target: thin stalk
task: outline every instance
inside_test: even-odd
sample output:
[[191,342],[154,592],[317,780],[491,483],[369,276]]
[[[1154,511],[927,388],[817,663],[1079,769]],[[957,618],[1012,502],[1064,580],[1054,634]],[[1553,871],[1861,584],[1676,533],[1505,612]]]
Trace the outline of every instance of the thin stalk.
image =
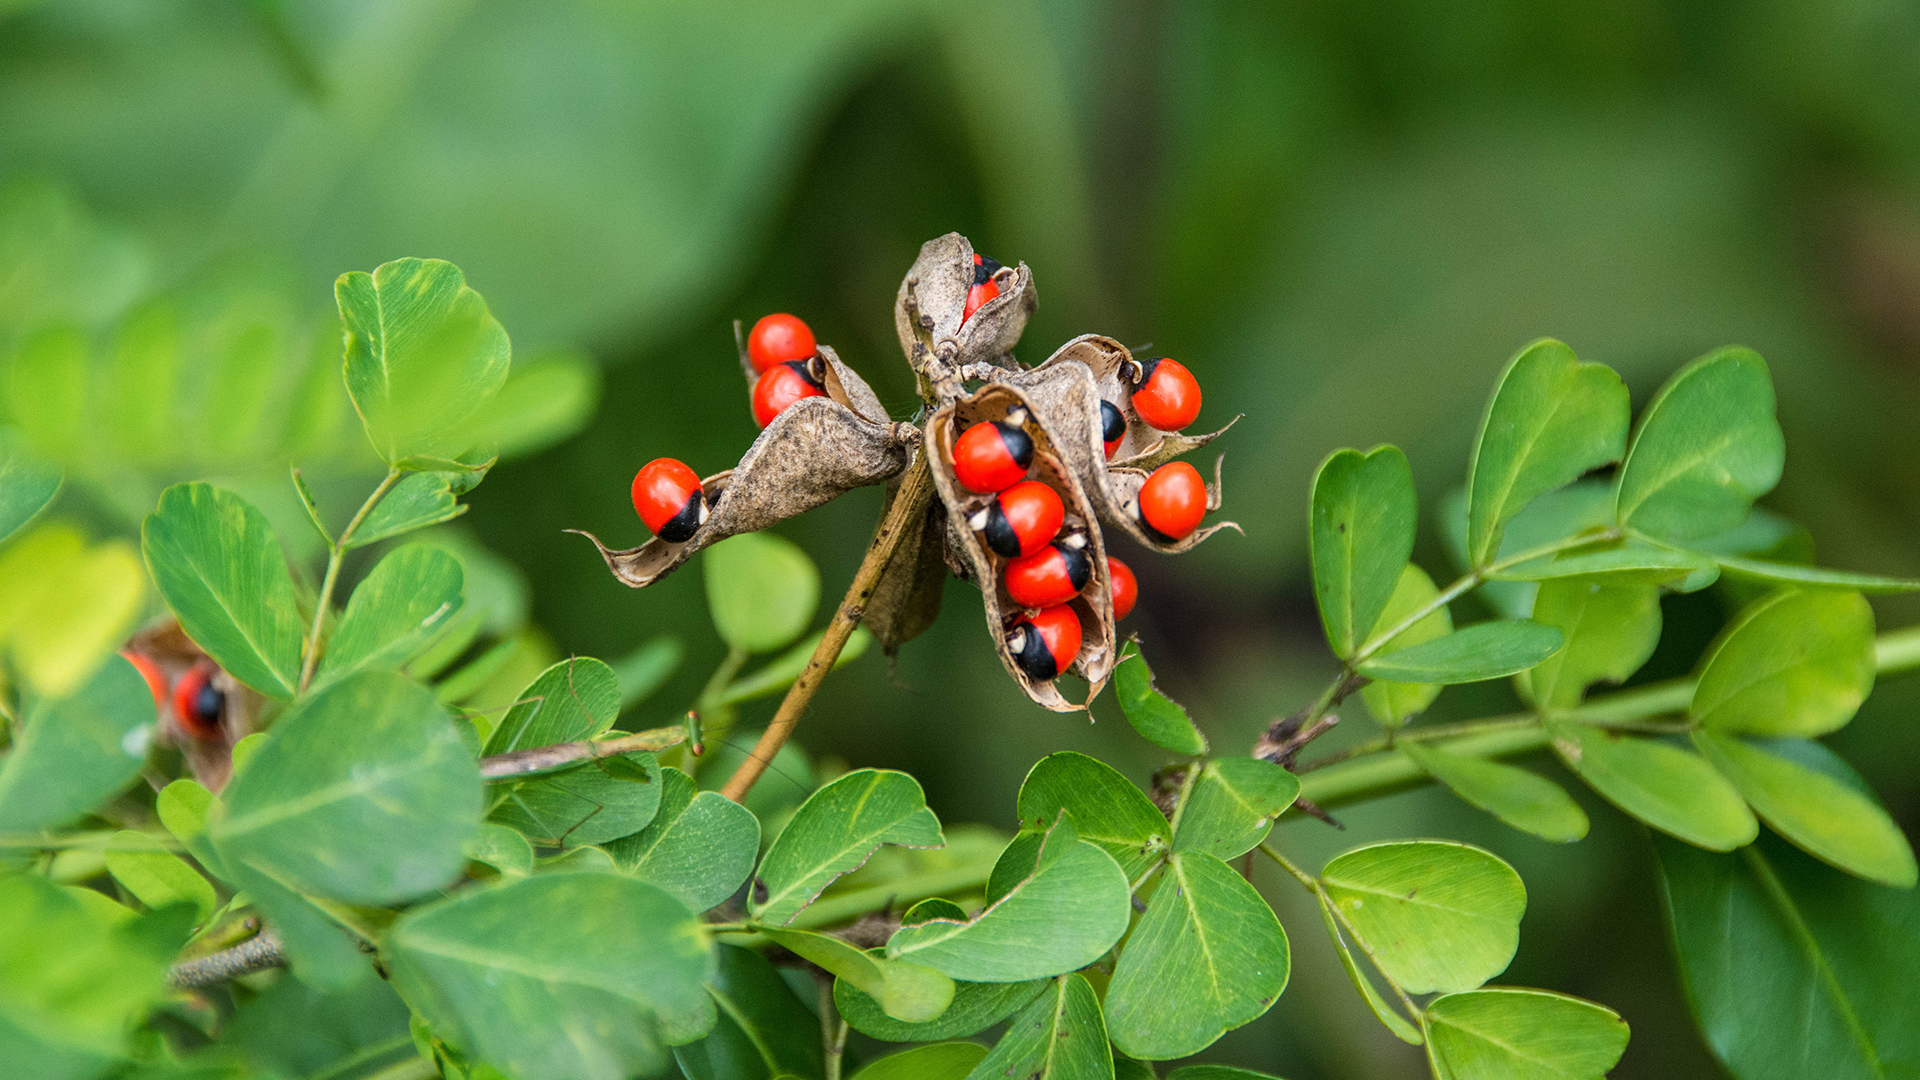
[[[842,1064],[850,1027],[845,1018],[838,1018],[833,1026],[830,1038],[826,1045],[825,1080],[842,1080]],[[830,989],[826,993],[827,1001],[826,1010],[823,1014],[823,1025],[826,1015],[833,1015]]]
[[982,860],[961,866],[855,890],[821,899],[802,911],[790,924],[795,929],[811,929],[844,923],[867,913],[910,904],[926,898],[966,892],[983,887],[990,877],[994,860]]
[[356,530],[403,474],[401,470],[393,467],[337,537],[329,544],[327,565],[316,601],[311,629],[307,637],[298,688],[298,694],[304,694],[310,686],[321,651],[322,632],[348,543]]
[[863,561],[807,665],[788,692],[766,730],[722,790],[722,794],[737,803],[743,800],[796,728],[800,718],[864,614],[865,606],[872,596],[888,563],[908,535],[921,527],[921,519],[934,492],[924,447],[905,475],[889,509],[878,526]]
[[632,752],[664,750],[687,740],[687,728],[682,724],[607,738],[556,744],[501,754],[480,759],[480,771],[483,781],[543,772],[592,759],[612,757]]

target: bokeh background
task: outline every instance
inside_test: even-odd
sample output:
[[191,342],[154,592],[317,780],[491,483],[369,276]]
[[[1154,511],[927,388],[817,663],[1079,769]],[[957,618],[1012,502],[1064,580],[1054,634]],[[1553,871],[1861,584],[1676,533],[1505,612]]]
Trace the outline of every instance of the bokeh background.
[[[568,440],[502,464],[474,495],[465,533],[517,565],[530,587],[532,624],[556,652],[616,657],[663,633],[680,638],[686,659],[654,707],[663,719],[696,694],[725,650],[707,623],[697,568],[638,593],[616,584],[571,526],[638,543],[626,483],[644,460],[674,455],[706,474],[731,465],[756,434],[734,360],[731,320],[798,312],[906,419],[916,403],[890,324],[893,290],[923,239],[958,229],[986,253],[1033,266],[1041,302],[1019,352],[1029,363],[1090,330],[1180,357],[1203,383],[1207,429],[1245,412],[1224,445],[1227,514],[1245,525],[1176,560],[1130,551],[1143,596],[1132,622],[1167,691],[1230,753],[1315,691],[1331,669],[1312,608],[1304,561],[1307,482],[1328,450],[1392,441],[1409,451],[1428,513],[1417,559],[1449,572],[1430,510],[1460,480],[1483,402],[1501,365],[1529,339],[1550,334],[1624,373],[1639,403],[1680,363],[1726,342],[1752,345],[1772,363],[1789,450],[1785,480],[1765,504],[1807,525],[1826,564],[1895,574],[1920,565],[1920,8],[1898,0],[1697,2],[1550,0],[1214,2],[1155,0],[706,0],[690,4],[433,0],[3,0],[0,15],[0,347],[12,351],[48,320],[81,326],[99,345],[90,377],[107,381],[158,297],[192,316],[207,295],[241,295],[286,372],[255,384],[246,399],[278,402],[313,363],[331,372],[331,280],[405,254],[455,260],[513,335],[517,363],[567,349],[599,370],[599,407]],[[1518,866],[1531,892],[1519,956],[1504,981],[1574,992],[1615,1006],[1634,1028],[1618,1077],[1716,1076],[1676,985],[1645,834],[1574,786],[1595,820],[1587,840],[1562,848],[1505,829],[1433,790],[1342,811],[1344,831],[1293,821],[1278,838],[1308,864],[1376,836],[1449,836],[1485,844]],[[1144,780],[1161,758],[1101,701],[1091,723],[1031,707],[996,666],[970,586],[950,581],[943,620],[890,663],[874,651],[829,680],[801,731],[816,760],[911,770],[944,821],[1009,825],[1024,770],[1057,748],[1094,752]],[[267,503],[296,559],[304,553],[284,465],[299,458],[331,505],[357,501],[368,459],[312,440],[277,456],[232,432],[256,408],[210,395],[233,335],[182,335],[177,424],[156,432],[166,450],[94,460],[58,509],[99,537],[131,536],[160,482],[209,473]],[[1347,985],[1304,897],[1267,868],[1255,872],[1295,939],[1294,983],[1273,1011],[1204,1055],[1305,1079],[1425,1075],[1419,1056],[1378,1029]],[[1911,833],[1920,828],[1920,681],[1888,683],[1834,743],[1874,784]],[[820,563],[826,596],[845,588],[881,504],[870,489],[779,527]],[[1668,602],[1668,637],[1641,679],[1685,673],[1725,613],[1713,592]],[[1460,719],[1513,707],[1505,686],[1449,689],[1431,715]],[[1885,602],[1883,627],[1920,620],[1920,605]],[[1358,707],[1328,746],[1369,727]],[[16,392],[6,406],[19,423],[36,405]]]

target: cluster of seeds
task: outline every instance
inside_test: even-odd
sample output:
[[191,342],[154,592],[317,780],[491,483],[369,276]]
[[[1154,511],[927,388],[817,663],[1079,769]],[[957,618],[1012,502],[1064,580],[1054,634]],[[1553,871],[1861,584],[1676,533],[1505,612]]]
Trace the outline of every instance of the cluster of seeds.
[[[1083,641],[1083,627],[1070,604],[1095,578],[1086,529],[1096,527],[1090,522],[1067,525],[1067,512],[1059,491],[1033,473],[1035,441],[1026,429],[1032,417],[1026,408],[1014,408],[999,420],[982,420],[967,427],[952,445],[952,475],[963,489],[985,499],[966,521],[988,549],[1005,561],[1001,576],[1007,594],[1022,611],[1007,629],[1008,648],[1022,671],[1036,682],[1050,681],[1074,662]],[[1120,373],[1136,415],[1159,431],[1179,431],[1195,421],[1202,401],[1197,381],[1184,366],[1168,358],[1124,361]],[[1170,462],[1153,471],[1137,497],[1131,512],[1154,537],[1168,543],[1184,539],[1198,527],[1206,511],[1207,491],[1196,469],[1183,462]],[[1127,617],[1137,598],[1137,582],[1130,568],[1111,555],[1106,556],[1109,595],[1114,619]],[[1113,402],[1100,401],[1104,455],[1110,460],[1127,433],[1124,415]],[[978,274],[967,304],[971,310],[982,286]],[[993,263],[975,255],[976,266]]]

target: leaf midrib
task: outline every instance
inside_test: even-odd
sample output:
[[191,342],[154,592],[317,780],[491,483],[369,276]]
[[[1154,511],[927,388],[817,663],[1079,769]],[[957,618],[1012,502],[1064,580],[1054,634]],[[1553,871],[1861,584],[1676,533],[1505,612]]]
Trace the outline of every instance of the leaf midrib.
[[437,767],[441,757],[436,748],[429,748],[427,752],[414,756],[403,762],[381,764],[373,775],[357,779],[351,778],[331,784],[290,800],[284,800],[271,806],[242,815],[228,817],[220,830],[229,838],[243,835],[352,797],[370,794],[431,767]]
[[1326,883],[1327,887],[1383,898],[1418,907],[1443,912],[1448,912],[1478,921],[1489,923],[1497,927],[1504,927],[1507,920],[1466,909],[1409,897],[1398,892],[1370,886],[1346,883],[1336,878],[1327,878]]
[[[1496,548],[1507,517],[1504,512],[1524,466],[1545,432],[1571,397],[1568,388],[1577,383],[1582,365],[1575,361],[1568,370],[1567,377],[1559,380],[1562,393],[1555,397],[1551,407],[1540,419],[1512,459],[1512,464],[1497,492],[1497,503],[1483,539],[1491,542],[1486,546]],[[1475,565],[1479,565],[1495,553],[1490,551],[1473,553]],[[1470,487],[1468,503],[1471,515],[1473,492]]]

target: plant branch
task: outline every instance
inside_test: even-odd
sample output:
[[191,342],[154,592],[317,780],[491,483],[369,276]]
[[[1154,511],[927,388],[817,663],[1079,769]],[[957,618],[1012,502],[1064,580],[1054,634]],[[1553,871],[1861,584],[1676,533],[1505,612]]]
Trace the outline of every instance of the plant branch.
[[804,670],[792,685],[766,730],[723,788],[721,793],[737,803],[743,800],[792,733],[804,711],[858,625],[886,567],[904,539],[918,529],[933,492],[927,456],[928,448],[923,447],[906,473],[899,488],[875,532],[862,563]]
[[167,974],[169,982],[174,988],[189,989],[210,986],[256,972],[283,966],[286,961],[280,938],[273,931],[267,930],[235,946],[199,958],[174,965]]
[[[1346,805],[1430,783],[1431,779],[1403,753],[1382,747],[1366,754],[1302,775],[1302,796],[1324,807]],[[1696,680],[1684,677],[1599,696],[1558,716],[1571,721],[1606,726],[1621,726],[1685,710],[1692,699]],[[1470,756],[1496,759],[1541,750],[1550,742],[1545,728],[1533,714],[1519,714],[1451,725],[1463,732],[1441,744],[1448,752]],[[1880,677],[1920,670],[1920,625],[1882,634],[1875,643],[1876,663]],[[1414,737],[1420,728],[1397,735],[1403,741]],[[1469,727],[1478,733],[1464,734]]]
[[563,743],[500,754],[480,759],[480,773],[483,780],[494,780],[543,772],[590,760],[612,757],[638,751],[660,751],[686,741],[687,729],[683,724],[601,739]]
[[[297,693],[303,695],[310,686],[321,651],[321,636],[348,542],[361,524],[404,473],[398,468],[390,468],[388,474],[363,504],[338,537],[330,541],[328,548],[328,562],[316,600],[312,625],[306,641]],[[316,515],[313,521],[317,528],[321,525]],[[302,502],[306,504],[306,495],[302,489]]]

